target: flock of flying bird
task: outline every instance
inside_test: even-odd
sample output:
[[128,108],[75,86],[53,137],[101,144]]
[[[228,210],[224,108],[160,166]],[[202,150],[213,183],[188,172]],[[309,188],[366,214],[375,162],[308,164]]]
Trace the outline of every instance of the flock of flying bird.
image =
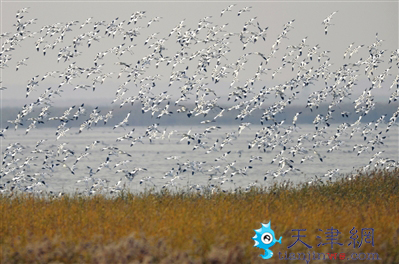
[[[399,49],[391,52],[382,49],[383,40],[376,34],[375,41],[369,45],[350,44],[342,57],[348,62],[334,70],[329,51],[317,45],[309,46],[307,36],[295,45],[282,46],[295,26],[296,20],[288,21],[269,49],[258,44],[274,38],[267,34],[268,28],[255,17],[249,18],[252,7],[239,8],[235,5],[230,5],[221,11],[219,19],[226,18],[244,20],[242,27],[233,32],[228,32],[229,23],[218,25],[218,17],[203,17],[192,29],[184,19],[169,32],[148,33],[153,24],[162,21],[162,17],[147,18],[147,11],[136,11],[126,20],[116,18],[110,21],[95,21],[92,16],[83,22],[73,21],[46,25],[36,31],[31,31],[39,19],[27,19],[30,8],[19,9],[16,15],[15,32],[1,33],[2,43],[0,57],[0,69],[24,72],[24,67],[30,67],[30,56],[13,63],[13,58],[30,39],[34,39],[34,51],[52,59],[64,68],[28,78],[25,97],[29,99],[38,94],[30,103],[26,104],[0,133],[3,143],[12,130],[24,130],[23,136],[27,137],[31,130],[50,123],[57,125],[54,138],[44,138],[31,147],[13,141],[2,150],[1,182],[0,191],[4,193],[15,191],[38,192],[49,191],[48,179],[62,172],[81,177],[73,183],[86,183],[86,189],[82,193],[91,194],[102,192],[117,193],[123,189],[125,181],[137,184],[163,180],[162,188],[177,186],[191,177],[190,190],[217,190],[226,182],[233,182],[239,176],[248,177],[252,168],[267,163],[275,165],[275,169],[267,171],[247,187],[262,183],[266,179],[298,174],[302,163],[319,162],[324,167],[330,153],[339,151],[345,145],[350,145],[351,137],[362,137],[363,144],[352,144],[354,156],[369,155],[370,159],[363,169],[382,168],[398,168],[398,162],[390,157],[384,157],[384,144],[399,115],[399,107],[394,113],[387,113],[372,122],[363,123],[362,119],[376,108],[374,96],[382,90],[389,79],[390,96],[386,103],[391,104],[399,99],[399,75],[389,78],[399,65]],[[177,163],[162,175],[153,175],[151,168],[137,167],[131,153],[137,144],[157,143],[175,138],[185,151],[191,149],[199,154],[196,159],[186,159],[184,153],[164,158]],[[98,93],[98,87],[105,86],[111,81],[121,83],[115,90],[115,97],[110,99],[110,108],[98,106],[88,111],[84,103],[69,107],[58,117],[51,113],[60,97],[78,90]],[[91,141],[83,150],[72,149],[68,141],[102,125],[125,133],[110,144],[106,144],[100,139]],[[177,115],[183,119],[198,119],[201,132],[168,130],[160,124],[163,119]],[[280,117],[307,87],[313,87],[304,107],[289,120]],[[215,139],[210,135],[221,128],[218,120],[227,117],[233,117],[240,124],[224,136]],[[154,122],[139,135],[129,124],[132,118],[146,113]],[[314,116],[312,133],[301,133],[298,123],[305,112]],[[235,151],[232,145],[244,132],[254,134],[247,144],[248,149]],[[92,61],[83,56],[96,46],[101,47],[100,42],[118,43],[112,47],[97,53]],[[96,168],[83,164],[94,151],[103,152],[105,157]],[[333,16],[338,12],[332,12],[321,24],[321,35],[327,38]],[[282,72],[292,72],[293,78],[275,85],[267,85],[268,80],[275,83]],[[219,153],[214,160],[218,165],[214,166],[204,160],[204,154]],[[102,175],[117,174],[118,181],[114,183],[99,174],[105,168],[109,169]],[[339,168],[331,168],[323,176],[330,178],[339,174]],[[194,177],[207,177],[208,185],[195,184]],[[126,117],[116,120],[114,109],[125,110]],[[367,79],[370,85],[366,87],[357,86],[357,81]],[[340,106],[351,103],[352,111],[340,111]],[[355,56],[361,50],[366,50],[368,55],[360,59]],[[143,56],[135,53],[144,46],[149,52]],[[333,127],[333,116],[345,121]],[[248,160],[244,166],[238,166],[237,157]],[[253,73],[249,73],[249,62],[258,65]],[[266,161],[264,153],[272,153],[275,158]],[[167,86],[166,91],[158,93],[156,89],[162,85]],[[388,68],[381,70],[381,64],[387,60]],[[157,72],[171,72],[166,78]],[[120,71],[116,73],[107,70],[107,66]],[[138,113],[134,111],[133,105],[141,107]],[[359,96],[352,98],[356,91],[362,90]],[[275,69],[267,68],[274,63],[278,65]],[[47,82],[58,83],[47,88]],[[8,90],[1,82],[0,90]],[[355,122],[346,121],[356,115]],[[261,129],[249,130],[257,125]],[[257,116],[257,123],[250,121]],[[112,59],[113,65],[105,65]],[[240,77],[250,74],[249,79]],[[245,152],[258,154],[248,156]]]

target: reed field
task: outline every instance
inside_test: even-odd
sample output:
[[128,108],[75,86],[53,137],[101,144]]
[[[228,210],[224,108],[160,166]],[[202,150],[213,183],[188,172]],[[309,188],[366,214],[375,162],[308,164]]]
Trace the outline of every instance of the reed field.
[[[346,177],[332,182],[295,185],[288,183],[267,188],[231,193],[198,193],[172,192],[135,194],[123,192],[114,197],[99,195],[88,197],[73,195],[65,195],[61,197],[37,196],[26,194],[4,194],[0,196],[1,219],[0,232],[0,263],[306,263],[305,260],[279,259],[279,253],[344,253],[348,256],[354,253],[378,253],[379,260],[343,260],[342,263],[399,263],[399,170],[391,171],[375,171]],[[274,254],[271,259],[265,260],[258,256],[265,251],[254,246],[254,231],[270,221],[277,240],[282,235],[282,243],[270,247]],[[374,246],[365,242],[357,249],[347,245],[352,241],[350,232],[355,227],[360,240],[361,228],[374,228]],[[317,245],[326,242],[325,231],[330,228],[339,229],[338,241],[343,246]],[[288,246],[296,241],[294,229],[307,229],[300,234],[306,236],[301,239],[314,248],[309,249],[299,242],[288,250]],[[308,263],[335,263],[339,260],[312,260]]]

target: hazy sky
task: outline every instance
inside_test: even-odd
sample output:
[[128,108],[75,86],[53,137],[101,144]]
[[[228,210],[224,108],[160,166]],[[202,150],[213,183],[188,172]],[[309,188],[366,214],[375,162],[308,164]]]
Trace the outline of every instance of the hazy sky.
[[[213,16],[208,20],[219,26],[228,23],[225,29],[228,32],[240,32],[247,21],[255,17],[261,27],[267,28],[267,41],[261,41],[243,51],[240,42],[232,38],[232,53],[228,54],[231,64],[242,54],[251,51],[256,51],[268,54],[277,37],[283,30],[283,25],[289,21],[295,19],[294,27],[288,34],[288,39],[283,39],[279,50],[276,55],[277,59],[268,66],[274,70],[281,65],[281,57],[285,54],[287,45],[297,45],[307,36],[308,49],[318,44],[321,49],[330,51],[331,62],[336,68],[344,64],[343,55],[349,44],[368,46],[375,41],[375,35],[384,40],[383,47],[389,54],[398,47],[398,1],[352,2],[300,1],[259,1],[255,2],[247,1],[234,2],[200,1],[183,2],[169,1],[144,2],[126,1],[110,1],[104,2],[86,1],[1,1],[1,32],[15,33],[16,11],[29,6],[28,13],[24,14],[23,20],[38,18],[34,25],[30,25],[28,30],[32,32],[38,31],[45,25],[51,25],[58,22],[65,23],[76,19],[79,23],[54,50],[49,50],[46,56],[35,50],[35,41],[44,34],[36,34],[33,38],[24,40],[13,53],[12,60],[8,62],[8,66],[1,70],[2,85],[9,89],[2,91],[2,106],[17,106],[34,101],[46,88],[57,85],[60,80],[50,78],[41,84],[26,100],[25,97],[26,84],[35,75],[43,76],[46,72],[54,70],[64,70],[73,60],[83,67],[91,67],[96,54],[123,43],[127,45],[136,44],[133,55],[113,56],[104,61],[110,66],[109,71],[118,70],[113,63],[117,61],[126,61],[133,63],[152,52],[143,43],[147,37],[153,33],[159,32],[158,38],[167,37],[171,30],[185,18],[185,30],[196,28],[199,20],[207,16]],[[94,24],[86,25],[82,30],[78,27],[89,17],[93,17],[92,21],[104,21],[108,23],[117,17],[119,22],[126,21],[123,26],[127,29],[141,26],[140,35],[132,42],[123,40],[121,35],[113,38],[102,38],[98,43],[94,42],[89,49],[83,46],[78,48],[83,54],[70,61],[57,63],[57,55],[59,48],[70,45],[73,37],[92,30]],[[122,81],[116,78],[117,72],[103,85],[98,87],[96,91],[67,91],[56,104],[68,104],[72,100],[89,101],[100,103],[111,102],[116,88]],[[137,11],[146,11],[145,17],[132,26],[126,24],[132,14]],[[166,69],[160,66],[156,72],[164,76],[166,86],[158,88],[161,91],[172,89],[167,87],[168,77],[171,71],[170,66]],[[332,18],[332,25],[325,36],[322,21],[334,11],[338,11]],[[246,73],[251,76],[261,60],[253,60],[247,65]],[[173,56],[179,48],[176,43],[170,42],[165,54]],[[271,83],[285,81],[291,73],[287,70],[278,75]],[[18,61],[29,56],[26,66],[21,66],[17,72],[14,67]],[[236,4],[232,12],[227,12],[220,18],[220,11],[231,4]],[[367,58],[367,49],[356,54],[355,61],[362,57]],[[148,21],[157,16],[162,17],[160,21],[152,24],[147,28]],[[251,5],[250,11],[237,16],[238,10]],[[191,53],[197,50],[191,47]],[[227,90],[219,94],[228,94]],[[240,78],[247,78],[245,73]]]

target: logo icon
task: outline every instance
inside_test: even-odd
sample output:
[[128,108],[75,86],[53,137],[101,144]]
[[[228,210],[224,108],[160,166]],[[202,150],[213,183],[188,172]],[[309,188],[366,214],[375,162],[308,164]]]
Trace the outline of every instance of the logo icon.
[[265,225],[266,224],[261,223],[262,227],[260,229],[254,230],[256,234],[255,235],[252,239],[256,242],[255,243],[254,247],[257,247],[265,250],[265,254],[263,255],[259,255],[264,259],[268,259],[272,257],[273,253],[269,248],[275,244],[277,242],[281,243],[282,236],[281,238],[281,235],[279,240],[276,240],[274,232],[271,228],[270,225],[270,220],[269,223]]

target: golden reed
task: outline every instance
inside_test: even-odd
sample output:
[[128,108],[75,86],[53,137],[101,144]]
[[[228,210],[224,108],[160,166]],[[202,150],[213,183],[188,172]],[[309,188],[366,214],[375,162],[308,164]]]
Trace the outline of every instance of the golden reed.
[[[255,188],[248,192],[240,191],[233,194],[222,193],[210,194],[184,193],[150,193],[135,195],[125,192],[111,198],[106,196],[80,197],[76,195],[66,195],[60,198],[42,197],[25,194],[0,195],[1,222],[0,227],[0,263],[7,263],[274,263],[307,263],[303,260],[280,260],[278,253],[316,252],[321,253],[337,252],[349,254],[353,252],[377,252],[381,261],[363,261],[367,263],[399,263],[399,170],[389,172],[385,171],[375,171],[367,173],[359,173],[357,177],[348,176],[331,183],[303,184],[297,187],[291,184],[277,185],[267,189]],[[266,223],[270,221],[277,238],[282,236],[282,244],[276,244],[271,249],[274,253],[273,257],[267,261],[258,256],[264,251],[253,246],[254,229],[260,228],[260,223]],[[346,245],[350,242],[350,230],[354,228],[374,228],[374,246],[365,243],[358,250]],[[328,246],[316,247],[322,240],[326,240],[321,231],[332,227],[338,229],[341,234],[338,239],[344,246],[334,246],[334,251]],[[314,247],[310,250],[300,242],[288,250],[286,246],[295,241],[293,229],[306,229],[304,241]],[[310,263],[334,263],[329,260],[311,260]]]

